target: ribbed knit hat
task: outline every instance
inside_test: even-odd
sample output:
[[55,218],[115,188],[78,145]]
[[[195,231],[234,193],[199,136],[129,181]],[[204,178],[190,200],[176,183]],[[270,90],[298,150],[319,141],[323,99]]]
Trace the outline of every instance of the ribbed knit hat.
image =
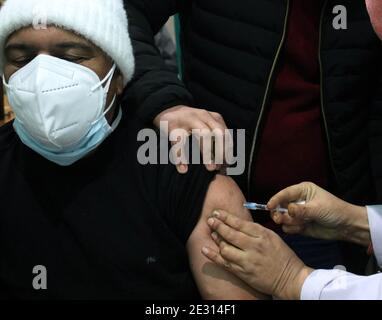
[[111,58],[112,58],[123,75],[125,85],[133,78],[135,63],[131,41],[128,30],[128,21],[127,14],[124,8],[122,0],[7,0],[0,10],[0,69],[3,73],[4,63],[4,49],[5,43],[10,35],[21,28],[43,23],[56,26],[68,30],[72,31],[82,36],[100,48]]

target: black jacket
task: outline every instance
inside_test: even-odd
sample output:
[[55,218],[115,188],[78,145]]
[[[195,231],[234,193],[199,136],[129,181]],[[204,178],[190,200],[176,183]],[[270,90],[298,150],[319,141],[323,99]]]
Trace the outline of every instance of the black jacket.
[[[126,92],[126,98],[131,106],[139,106],[138,115],[148,122],[166,108],[180,104],[190,105],[221,113],[230,128],[246,128],[247,136],[247,173],[237,180],[245,193],[250,182],[250,170],[256,155],[264,110],[267,106],[277,70],[277,64],[283,52],[284,37],[288,20],[289,0],[124,0],[127,7],[137,66],[135,79]],[[348,201],[361,204],[382,202],[382,72],[381,68],[382,56],[381,43],[373,31],[363,0],[323,0],[320,36],[320,57],[322,100],[322,109],[333,175],[334,192]],[[180,12],[182,27],[183,78],[188,91],[172,72],[167,69],[153,44],[153,36],[172,14]],[[338,4],[345,5],[348,15],[348,30],[335,30],[333,26],[333,7]]]

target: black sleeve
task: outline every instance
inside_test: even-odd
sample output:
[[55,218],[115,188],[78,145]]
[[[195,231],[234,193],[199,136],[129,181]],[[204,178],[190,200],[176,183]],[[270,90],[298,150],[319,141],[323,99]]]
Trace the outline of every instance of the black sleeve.
[[134,78],[125,91],[124,95],[124,99],[127,104],[136,108],[138,116],[146,123],[151,123],[155,116],[161,112],[171,107],[178,105],[192,105],[192,97],[178,77],[165,63],[159,51],[155,45],[154,36],[171,16],[178,11],[178,4],[183,0],[124,0],[129,19],[129,28],[136,60],[136,70]]
[[[373,177],[375,184],[377,196],[376,203],[382,203],[382,78],[380,78],[378,83],[377,92],[372,101],[370,117],[369,137],[371,160],[372,171]],[[382,75],[382,63],[379,69],[380,69],[379,74]]]
[[13,121],[11,121],[2,126],[0,126],[0,153],[5,150],[15,141],[16,137],[16,133],[13,128]]
[[158,194],[162,214],[171,230],[173,230],[178,238],[185,244],[193,231],[200,218],[202,211],[206,195],[210,184],[215,177],[215,173],[207,171],[204,165],[189,165],[189,170],[187,174],[182,175],[177,172],[174,165],[161,166],[159,177]]

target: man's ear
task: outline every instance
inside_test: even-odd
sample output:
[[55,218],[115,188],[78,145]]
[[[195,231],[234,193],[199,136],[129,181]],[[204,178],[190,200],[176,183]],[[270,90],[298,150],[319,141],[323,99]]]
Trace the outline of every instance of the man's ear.
[[118,71],[116,79],[116,92],[118,96],[121,95],[122,95],[124,88],[123,80],[123,76],[121,72],[119,71]]

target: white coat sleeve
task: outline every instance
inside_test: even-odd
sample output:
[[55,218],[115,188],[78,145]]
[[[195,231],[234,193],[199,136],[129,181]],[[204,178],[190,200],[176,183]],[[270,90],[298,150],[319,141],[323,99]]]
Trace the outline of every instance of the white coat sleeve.
[[368,206],[367,208],[368,212],[368,216],[370,229],[372,241],[375,257],[376,257],[379,267],[382,268],[382,205],[378,205],[380,206]]
[[[307,300],[382,300],[382,273],[371,276],[359,276],[340,270],[316,270],[308,277],[304,283],[301,294],[301,300]],[[369,206],[367,209],[372,241],[375,255],[377,259],[379,266],[382,267],[382,206]]]

